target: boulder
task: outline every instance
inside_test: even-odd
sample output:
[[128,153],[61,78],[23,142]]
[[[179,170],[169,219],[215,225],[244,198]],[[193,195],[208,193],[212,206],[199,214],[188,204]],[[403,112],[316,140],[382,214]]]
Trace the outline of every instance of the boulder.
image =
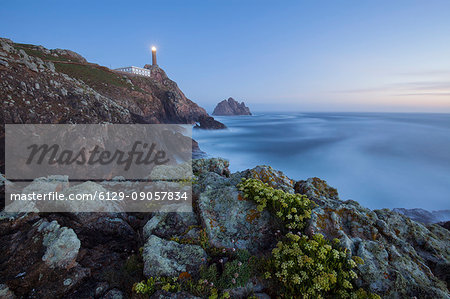
[[329,199],[334,200],[339,200],[338,191],[334,188],[329,186],[326,181],[320,179],[320,178],[315,177],[313,178],[309,178],[306,180],[301,180],[296,182],[294,188],[296,193],[303,194],[310,198],[320,202],[325,201]]
[[198,181],[193,188],[194,194],[198,199],[198,208],[201,220],[209,239],[210,244],[215,247],[232,249],[233,248],[246,249],[253,253],[269,251],[274,244],[274,234],[281,226],[278,220],[266,210],[258,212],[254,201],[244,199],[238,191],[236,186],[240,183],[242,178],[259,178],[271,186],[293,193],[293,181],[280,172],[268,166],[258,166],[250,170],[229,174],[223,171],[228,165],[228,161],[221,159],[193,160],[193,167],[194,173],[198,174]]
[[81,244],[74,231],[66,227],[62,227],[55,221],[49,222],[42,220],[37,223],[37,231],[43,235],[43,239],[42,244],[47,248],[42,259],[44,262],[52,268],[64,268],[68,269],[76,265],[75,261]]
[[192,171],[193,173],[198,175],[202,173],[206,173],[213,172],[218,174],[222,176],[229,176],[230,174],[230,170],[228,169],[229,165],[229,161],[222,158],[212,158],[208,159],[196,159],[192,160]]
[[90,270],[79,265],[77,261],[80,245],[80,241],[72,229],[62,226],[54,220],[50,222],[34,214],[29,214],[22,217],[0,222],[2,234],[0,238],[0,248],[3,257],[0,261],[0,283],[4,283],[17,297],[48,298],[62,297],[79,287],[83,280],[90,275]]
[[446,285],[449,281],[450,257],[450,232],[436,224],[429,228],[404,216],[386,209],[372,211],[361,206],[355,201],[341,201],[336,199],[335,192],[322,181],[318,185],[313,182],[302,183],[303,189],[298,189],[307,194],[318,204],[313,210],[306,231],[310,235],[320,233],[330,240],[334,238],[339,239],[344,247],[350,250],[351,254],[361,257],[365,263],[358,266],[359,276],[357,283],[359,287],[363,287],[386,298],[410,298],[415,296],[419,298],[448,298],[449,294]]
[[41,193],[56,192],[61,191],[69,187],[68,175],[52,175],[47,177],[42,177],[34,179],[30,184],[23,189],[23,193],[34,193],[32,192]]
[[202,222],[209,239],[210,244],[215,247],[224,248],[233,248],[246,249],[253,253],[255,253],[269,249],[274,241],[273,234],[277,227],[276,220],[268,211],[258,212],[256,208],[256,204],[252,201],[244,199],[239,193],[236,187],[221,184],[214,186],[210,186],[199,195],[198,206]]
[[185,233],[193,226],[198,225],[198,221],[195,214],[192,212],[166,212],[162,211],[154,214],[152,218],[147,222],[143,228],[143,233],[145,241],[153,234],[162,238],[181,237]]
[[185,180],[192,179],[192,170],[191,163],[183,163],[175,165],[161,165],[155,166],[152,170],[151,174],[149,175],[149,179],[154,180],[166,180],[183,179]]
[[227,128],[223,123],[219,122],[212,117],[207,115],[208,116],[203,116],[199,117],[195,126],[194,125],[194,129],[225,129]]
[[[44,194],[52,192],[59,192],[69,187],[68,176],[64,175],[50,175],[52,176],[36,178],[26,186],[24,182],[20,182],[13,184],[6,180],[7,190],[8,192],[20,194],[20,193],[27,194],[37,193],[38,194]],[[11,217],[17,217],[23,213],[43,211],[47,211],[51,210],[50,206],[53,206],[59,204],[48,201],[15,201],[9,203],[6,210],[9,212]]]
[[262,182],[266,183],[271,187],[282,190],[288,193],[294,193],[294,181],[286,176],[283,172],[275,170],[271,166],[261,165],[250,170],[247,176],[250,177],[261,180]]
[[144,274],[146,277],[165,276],[177,277],[181,272],[196,273],[202,264],[206,262],[207,255],[203,248],[197,245],[181,244],[174,241],[167,241],[152,234],[144,245],[143,253],[144,269]]
[[0,284],[0,298],[7,299],[13,299],[17,298],[14,294],[8,287],[6,284]]
[[111,289],[113,290],[109,290],[102,298],[103,299],[120,299],[124,298],[123,294],[120,290],[116,289]]
[[[68,211],[76,213],[81,212],[99,212],[104,213],[109,212],[116,213],[123,212],[124,208],[120,206],[119,201],[102,201],[98,200],[84,200],[66,201],[62,202],[58,208],[62,211]],[[94,196],[96,194],[105,194],[109,191],[101,185],[91,181],[88,181],[71,187],[64,190],[65,197],[68,198],[70,194],[76,195],[80,195],[87,194]]]

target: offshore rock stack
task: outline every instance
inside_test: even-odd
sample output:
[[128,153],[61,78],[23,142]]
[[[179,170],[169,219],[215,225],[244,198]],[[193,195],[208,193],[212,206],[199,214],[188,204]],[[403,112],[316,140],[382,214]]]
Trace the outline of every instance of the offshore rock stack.
[[231,97],[227,100],[223,100],[222,102],[218,103],[213,112],[213,115],[220,116],[244,115],[252,115],[249,108],[246,106],[244,102],[239,103]]

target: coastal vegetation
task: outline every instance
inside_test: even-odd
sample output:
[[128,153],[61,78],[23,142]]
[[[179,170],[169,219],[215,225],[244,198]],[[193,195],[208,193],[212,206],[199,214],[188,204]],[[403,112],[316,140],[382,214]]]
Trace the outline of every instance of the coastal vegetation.
[[[351,257],[347,251],[340,246],[340,242],[337,238],[331,242],[327,241],[322,234],[314,234],[311,238],[301,233],[306,224],[305,220],[311,217],[311,209],[313,204],[305,195],[288,193],[284,191],[275,189],[267,184],[257,179],[242,179],[238,187],[243,193],[244,198],[252,199],[258,204],[257,208],[260,212],[266,207],[284,222],[285,226],[289,231],[272,251],[272,256],[269,263],[272,269],[264,274],[265,279],[274,279],[274,286],[278,286],[278,293],[287,298],[359,298],[358,294],[368,294],[361,290],[354,292],[355,287],[352,282],[358,277],[354,269],[359,264],[364,263],[360,257]],[[371,294],[366,298],[379,298],[376,294]]]

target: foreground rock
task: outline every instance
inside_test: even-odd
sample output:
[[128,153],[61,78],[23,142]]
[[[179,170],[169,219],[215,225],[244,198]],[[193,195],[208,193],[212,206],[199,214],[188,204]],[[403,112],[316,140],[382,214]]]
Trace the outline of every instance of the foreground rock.
[[[0,263],[0,283],[8,287],[8,293],[14,294],[18,297],[47,298],[57,298],[65,296],[76,298],[98,298],[109,292],[108,298],[117,298],[109,296],[115,291],[108,292],[109,289],[119,286],[124,295],[130,293],[133,283],[141,277],[142,273],[131,272],[131,274],[124,270],[124,266],[137,249],[138,237],[134,231],[139,225],[139,220],[134,216],[123,213],[84,213],[80,212],[70,213],[47,213],[40,215],[36,213],[2,213],[0,215],[0,249],[3,253]],[[53,191],[76,193],[82,193],[93,189],[104,188],[98,184],[90,182],[70,187],[66,177],[39,178],[29,184],[25,189],[41,193]]]
[[374,211],[364,208],[354,201],[340,201],[337,197],[336,190],[327,186],[325,181],[317,179],[300,183],[299,189],[310,196],[319,205],[312,210],[312,216],[307,229],[308,234],[321,233],[328,239],[338,238],[345,247],[351,250],[352,254],[360,257],[364,260],[364,264],[359,266],[359,277],[358,284],[385,298],[404,298],[408,297],[427,298],[448,298],[449,294],[446,286],[449,282],[450,272],[450,232],[436,224],[427,227],[404,216],[386,209]]
[[224,100],[219,103],[218,103],[213,112],[213,115],[220,116],[244,115],[252,115],[249,108],[246,106],[244,102],[239,103],[231,97],[227,99],[229,100]]
[[193,160],[192,163],[192,170],[194,174],[199,175],[202,173],[206,173],[213,172],[218,174],[222,176],[228,177],[230,174],[230,170],[228,169],[229,165],[229,161],[219,158],[212,158],[210,159],[201,159]]
[[240,197],[237,188],[232,185],[227,186],[226,179],[221,181],[217,174],[211,174],[210,182],[220,182],[218,186],[210,186],[204,191],[200,195],[198,204],[201,218],[209,238],[210,244],[215,247],[231,249],[233,248],[242,249],[246,249],[254,253],[269,249],[272,244],[275,224],[275,220],[268,211],[258,212],[255,203]]
[[144,274],[148,277],[166,276],[173,277],[177,277],[183,272],[193,273],[198,272],[201,265],[206,262],[207,254],[200,246],[196,245],[180,244],[174,241],[168,241],[153,235],[151,235],[144,246],[143,254],[144,266]]
[[194,127],[196,129],[225,129],[226,127],[225,125],[213,119],[211,116],[200,117],[197,123]]
[[31,214],[18,219],[1,222],[0,226],[3,233],[0,239],[2,253],[3,257],[0,262],[0,276],[3,282],[9,289],[8,293],[19,297],[52,298],[59,297],[77,288],[85,277],[90,276],[90,270],[81,266],[77,262],[80,246],[80,241],[73,230],[59,225],[56,221],[49,222]]
[[199,223],[196,216],[194,212],[181,212],[185,207],[179,207],[177,212],[169,212],[161,211],[154,213],[152,218],[147,222],[143,228],[143,234],[145,241],[153,235],[155,235],[161,238],[169,239],[172,238],[180,238],[185,235],[193,232],[193,227],[197,227]]
[[228,168],[228,161],[222,159],[212,158],[214,159],[198,160],[193,161],[193,169],[194,173],[198,174],[198,182],[194,187],[194,193],[198,200],[198,208],[202,225],[207,233],[210,244],[215,247],[227,250],[240,249],[246,249],[253,253],[258,253],[270,250],[274,240],[273,235],[278,228],[279,224],[273,215],[266,211],[261,212],[257,211],[256,204],[252,201],[244,199],[238,192],[236,185],[239,184],[242,178],[264,173],[265,167],[258,167],[250,171],[239,172],[230,175]]
[[[320,233],[330,240],[336,238],[355,255],[360,257],[366,262],[359,266],[358,285],[386,298],[449,298],[448,286],[450,274],[450,232],[439,225],[426,226],[390,210],[372,210],[364,208],[354,201],[341,201],[335,188],[330,187],[325,181],[315,178],[294,182],[279,172],[267,166],[259,166],[246,172],[232,174],[228,177],[204,171],[208,164],[202,160],[203,168],[197,169],[200,174],[197,192],[199,193],[199,211],[213,246],[233,246],[229,239],[242,240],[243,248],[248,244],[244,240],[252,240],[250,248],[254,253],[264,248],[263,244],[271,241],[264,238],[277,230],[276,223],[270,221],[261,214],[251,225],[243,220],[240,212],[249,213],[251,203],[242,203],[234,187],[242,177],[251,177],[261,179],[273,187],[289,192],[305,194],[317,204],[313,211],[306,230],[307,234]],[[265,232],[259,241],[253,239],[259,230]],[[251,226],[254,232],[248,231]]]
[[[276,188],[287,192],[305,194],[316,203],[303,234],[322,234],[328,239],[338,238],[343,246],[364,260],[364,264],[358,266],[358,278],[356,285],[386,298],[449,298],[448,286],[450,274],[450,232],[441,226],[418,223],[403,215],[389,210],[369,210],[352,201],[341,201],[336,190],[319,178],[295,181],[269,166],[259,166],[242,172],[230,173],[227,160],[218,159],[194,160],[192,166],[195,177],[193,188],[194,212],[190,213],[179,211],[174,212],[136,213],[111,212],[97,213],[19,213],[11,215],[0,215],[0,298],[128,298],[134,296],[131,290],[134,283],[156,276],[180,277],[185,271],[197,279],[201,265],[233,263],[232,250],[247,249],[255,256],[261,257],[270,252],[286,231],[268,210],[258,212],[253,201],[245,200],[235,186],[244,178],[257,178]],[[257,276],[238,287],[226,288],[232,298],[245,298],[255,292],[262,299],[274,294],[265,280]],[[42,190],[64,189],[60,192],[82,192],[80,185],[69,187],[64,179],[47,182],[41,180],[31,183],[29,188]],[[172,293],[158,289],[150,298],[196,298],[184,290]],[[89,183],[84,188],[108,188]]]
[[42,244],[47,248],[42,259],[51,268],[70,268],[75,266],[75,261],[81,244],[73,230],[65,227],[61,227],[56,221],[49,222],[41,220],[42,221],[37,222],[38,230],[43,236],[43,240]]

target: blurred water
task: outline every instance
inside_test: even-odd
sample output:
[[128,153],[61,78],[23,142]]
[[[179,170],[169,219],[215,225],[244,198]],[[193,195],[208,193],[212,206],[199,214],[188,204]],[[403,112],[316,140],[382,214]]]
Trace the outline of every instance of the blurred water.
[[450,209],[450,114],[332,113],[300,113],[296,114],[260,114],[252,116],[226,117],[215,117],[230,129],[215,131],[194,130],[194,139],[198,141],[201,149],[214,157],[222,157],[230,160],[232,171],[247,169],[262,164],[270,165],[297,180],[316,176],[326,180],[331,185],[338,189],[341,199],[353,199],[370,208],[422,208],[430,210]]

